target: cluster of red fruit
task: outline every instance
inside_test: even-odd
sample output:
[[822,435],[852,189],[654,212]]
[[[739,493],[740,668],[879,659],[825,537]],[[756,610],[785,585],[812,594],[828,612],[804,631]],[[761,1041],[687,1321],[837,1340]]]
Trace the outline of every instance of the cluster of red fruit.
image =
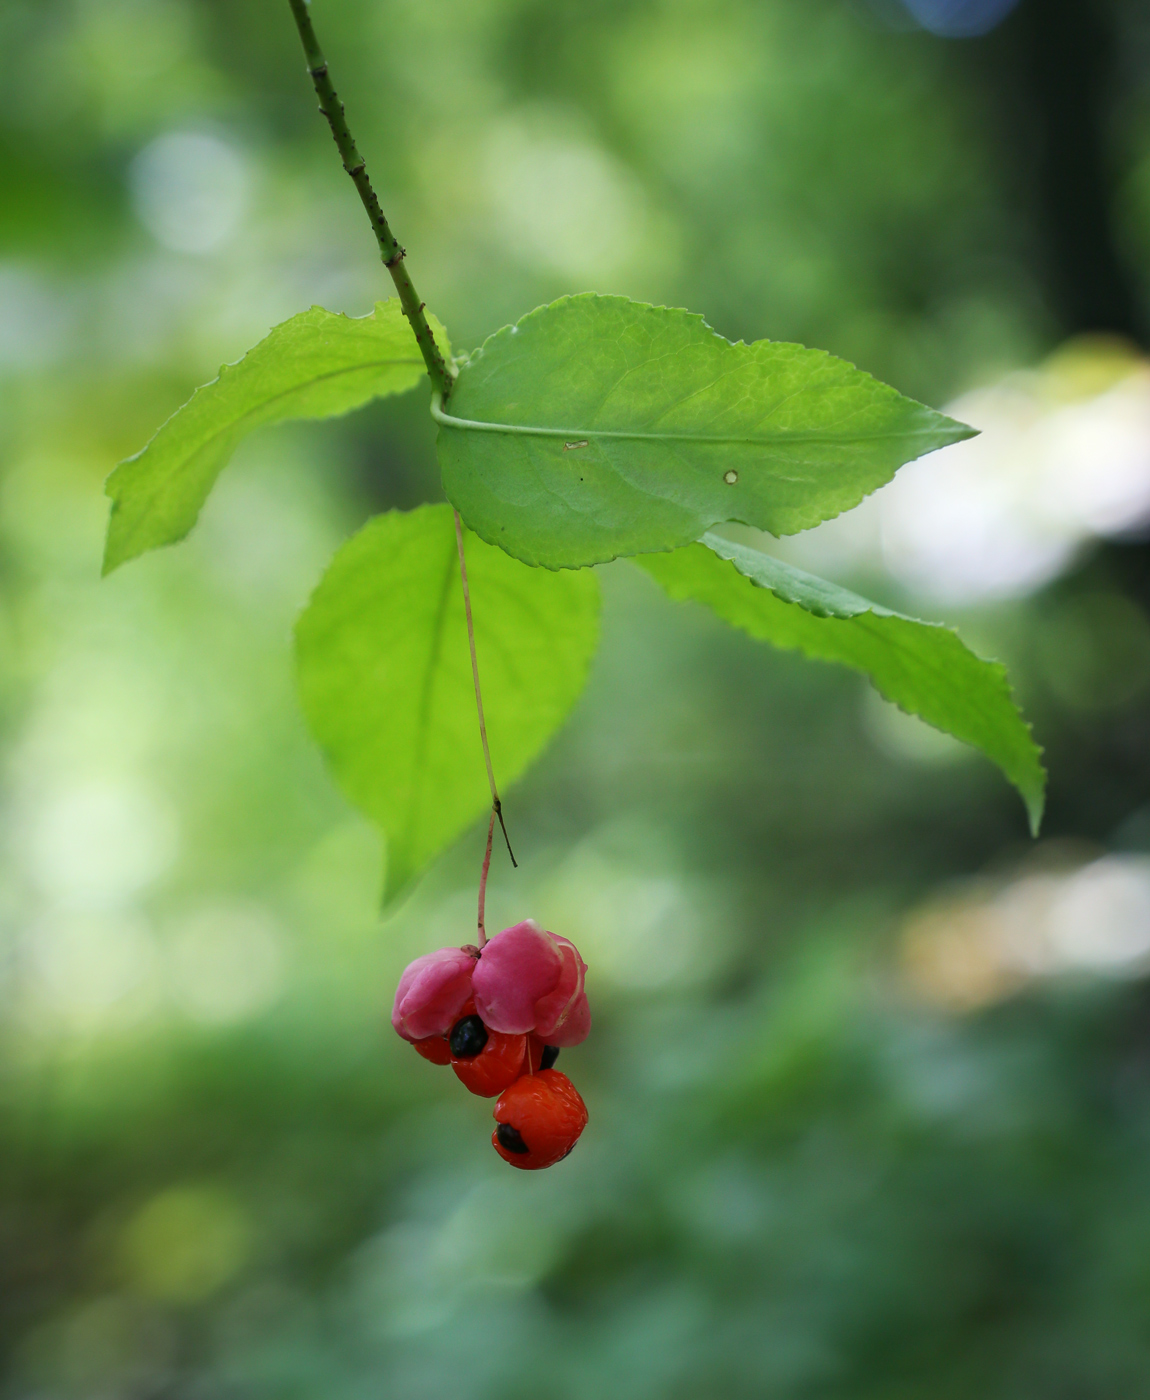
[[480,947],[445,948],[412,961],[401,976],[392,1012],[394,1030],[427,1059],[439,1065],[450,1064],[463,1084],[475,1095],[497,1098],[492,1144],[501,1157],[515,1167],[528,1170],[547,1167],[569,1155],[589,1117],[584,1102],[567,1076],[553,1067],[561,1049],[581,1043],[590,1031],[590,1013],[584,988],[586,967],[573,944],[528,920],[497,934]]

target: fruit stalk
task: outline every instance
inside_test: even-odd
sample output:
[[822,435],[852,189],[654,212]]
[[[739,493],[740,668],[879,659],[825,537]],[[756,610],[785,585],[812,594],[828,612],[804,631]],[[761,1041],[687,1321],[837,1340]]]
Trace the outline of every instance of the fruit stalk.
[[493,834],[496,813],[493,807],[490,817],[478,894],[478,945],[481,950],[487,942],[485,928],[485,897],[492,850]]
[[[499,822],[513,867],[518,866],[511,846],[504,821],[490,753],[480,683],[469,586],[466,565],[462,519],[456,509],[454,516],[457,544],[473,679],[481,741],[492,800],[492,814]],[[490,852],[489,843],[480,890],[480,926],[482,931],[482,903],[484,895]]]

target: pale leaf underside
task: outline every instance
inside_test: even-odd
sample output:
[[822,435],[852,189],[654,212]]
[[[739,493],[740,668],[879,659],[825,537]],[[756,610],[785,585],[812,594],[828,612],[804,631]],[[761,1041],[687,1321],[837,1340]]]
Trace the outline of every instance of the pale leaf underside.
[[881,694],[907,712],[977,748],[998,765],[1026,803],[1032,831],[1037,831],[1044,803],[1045,777],[1040,750],[1014,702],[1004,667],[974,655],[951,629],[900,615],[757,551],[708,533],[701,542],[668,554],[644,556],[637,560],[674,598],[701,601],[732,625],[776,646],[799,650],[810,657],[841,663],[867,675]]
[[[237,363],[224,366],[215,380],[204,386],[163,425],[144,449],[118,466],[107,482],[106,491],[113,501],[105,551],[104,572],[152,548],[176,542],[188,534],[217,477],[242,439],[256,428],[295,419],[316,419],[342,415],[378,397],[403,392],[417,384],[425,372],[418,346],[397,300],[378,303],[373,314],[355,319],[314,307],[278,325]],[[447,344],[442,327],[432,322],[441,347]]]

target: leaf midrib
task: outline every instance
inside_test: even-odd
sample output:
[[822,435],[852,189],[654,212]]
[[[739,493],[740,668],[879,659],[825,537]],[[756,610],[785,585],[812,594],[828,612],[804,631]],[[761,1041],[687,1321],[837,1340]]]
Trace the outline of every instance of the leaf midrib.
[[[422,360],[410,359],[387,359],[378,361],[367,361],[321,374],[295,384],[265,399],[213,431],[201,440],[176,463],[182,468],[197,458],[219,439],[234,431],[254,416],[295,393],[320,383],[367,370],[406,365],[422,365]],[[185,409],[181,408],[161,427],[149,443],[135,455],[124,460],[121,466],[140,460],[155,447],[164,431]],[[218,375],[215,380],[197,390],[189,405],[199,393],[223,382]],[[167,483],[157,481],[148,496],[151,500]]]
[[459,418],[444,412],[440,395],[435,394],[432,403],[432,415],[436,422],[449,429],[538,437],[564,438],[573,440],[590,439],[700,443],[723,445],[751,445],[768,446],[791,442],[832,443],[894,440],[937,437],[940,431],[935,427],[865,433],[859,431],[840,433],[821,431],[781,430],[764,437],[749,435],[716,435],[704,433],[676,433],[509,424]]
[[[899,655],[902,665],[923,670],[929,682],[936,686],[948,677],[951,670],[941,657],[920,652],[903,635],[903,626],[932,628],[953,638],[976,662],[988,668],[1009,693],[1009,678],[1002,663],[979,656],[966,647],[956,632],[943,624],[910,617],[872,603],[860,612],[820,614],[797,600],[783,597],[775,586],[745,572],[734,558],[725,555],[708,543],[705,536],[700,543],[731,564],[740,575],[753,586],[771,594],[781,603],[796,607],[821,621],[844,624],[857,623],[867,630],[878,629],[887,645]],[[915,710],[910,709],[882,686],[865,664],[838,658],[836,662],[869,676],[876,689],[905,713],[918,716],[924,722],[944,733],[953,731]],[[963,696],[967,701],[966,714],[969,719],[987,725],[994,730],[995,715],[986,708],[985,697],[977,697],[971,705],[969,696]],[[960,742],[980,749],[1008,772],[1001,759],[995,758],[978,739],[961,738]],[[801,642],[793,642],[791,648],[803,650]]]

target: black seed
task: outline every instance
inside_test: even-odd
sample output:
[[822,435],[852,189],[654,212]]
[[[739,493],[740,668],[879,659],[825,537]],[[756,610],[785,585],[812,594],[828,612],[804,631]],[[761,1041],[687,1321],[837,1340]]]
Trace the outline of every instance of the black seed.
[[499,1123],[496,1130],[496,1136],[500,1144],[505,1150],[518,1154],[527,1154],[530,1150],[517,1129],[507,1123]]
[[545,1045],[542,1052],[540,1065],[540,1069],[544,1070],[552,1068],[556,1062],[560,1051],[559,1047],[551,1045]]
[[484,1048],[488,1040],[488,1031],[479,1015],[471,1015],[456,1022],[450,1033],[449,1043],[452,1054],[455,1058],[471,1058],[477,1056]]

